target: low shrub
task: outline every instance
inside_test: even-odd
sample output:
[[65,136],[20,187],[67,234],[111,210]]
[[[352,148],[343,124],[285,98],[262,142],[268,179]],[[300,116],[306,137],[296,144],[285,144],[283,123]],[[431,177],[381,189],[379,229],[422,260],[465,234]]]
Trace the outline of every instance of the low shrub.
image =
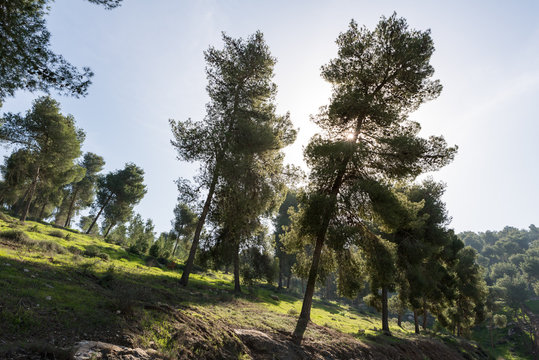
[[48,235],[55,237],[64,238],[66,237],[64,233],[62,231],[58,230],[54,230],[48,233]]
[[28,244],[31,240],[26,233],[20,230],[3,230],[5,231],[0,231],[0,237],[16,242],[23,244]]
[[0,220],[5,221],[3,222],[8,222],[8,223],[12,221],[9,217],[2,212],[0,212]]
[[75,255],[80,255],[82,254],[82,250],[74,246],[71,246],[66,249],[71,253]]
[[298,311],[294,308],[290,308],[287,313],[288,313],[288,315],[294,316],[298,315]]
[[96,257],[106,261],[110,260],[110,256],[102,251],[95,247],[87,247],[82,253],[83,256],[88,257]]
[[47,241],[43,240],[45,241],[35,241],[35,246],[36,246],[42,249],[47,252],[51,252],[59,254],[63,254],[67,253],[68,250],[64,247],[55,242],[51,241]]

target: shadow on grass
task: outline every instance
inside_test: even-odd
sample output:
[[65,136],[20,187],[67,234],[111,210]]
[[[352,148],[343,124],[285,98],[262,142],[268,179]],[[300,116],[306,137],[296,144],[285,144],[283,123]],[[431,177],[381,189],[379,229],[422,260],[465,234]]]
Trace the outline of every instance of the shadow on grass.
[[126,327],[131,327],[137,321],[131,317],[146,304],[166,303],[172,306],[186,306],[191,303],[204,304],[215,304],[234,301],[233,296],[216,292],[207,284],[200,280],[193,280],[192,287],[185,289],[179,285],[179,277],[170,271],[159,274],[147,274],[142,271],[134,273],[123,271],[111,262],[95,259],[74,264],[41,263],[0,256],[0,332],[2,340],[14,342],[29,338],[51,341],[61,345],[71,345],[75,342],[84,339],[97,339],[122,345],[121,334],[126,333]]

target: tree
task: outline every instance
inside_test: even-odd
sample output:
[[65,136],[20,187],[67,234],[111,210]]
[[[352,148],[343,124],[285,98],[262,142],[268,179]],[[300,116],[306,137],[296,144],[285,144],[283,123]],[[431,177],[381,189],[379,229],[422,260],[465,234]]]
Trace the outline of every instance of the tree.
[[70,225],[72,216],[80,210],[89,206],[93,203],[95,196],[95,188],[99,172],[103,169],[105,162],[101,156],[89,152],[84,155],[80,165],[85,171],[84,177],[78,181],[70,184],[70,188],[66,199],[70,200],[66,204],[66,215],[64,227],[69,227]]
[[[146,193],[146,187],[143,183],[144,179],[144,171],[133,163],[127,163],[123,169],[108,173],[107,175],[99,178],[98,183],[97,200],[94,205],[98,211],[92,223],[86,233],[90,233],[93,227],[97,221],[104,209],[108,208],[109,214],[120,215],[120,219],[125,220],[125,213],[128,212],[130,213],[134,205],[138,204],[142,199]],[[119,219],[113,216],[112,219]],[[109,220],[112,218],[109,215]]]
[[[202,229],[211,206],[212,200],[223,171],[227,169],[225,164],[233,164],[237,159],[236,155],[244,150],[253,154],[257,152],[257,147],[272,146],[280,149],[281,143],[260,143],[261,139],[272,141],[277,140],[289,144],[296,136],[289,131],[290,121],[287,116],[275,118],[273,101],[276,87],[272,81],[274,60],[270,54],[261,32],[257,32],[246,40],[234,39],[223,34],[224,48],[220,50],[210,47],[204,54],[207,65],[206,70],[208,82],[207,91],[211,101],[206,105],[207,113],[203,121],[196,122],[189,120],[182,122],[170,121],[174,139],[172,143],[176,148],[180,160],[192,162],[197,160],[201,165],[198,181],[200,186],[208,189],[205,201],[199,216],[189,254],[180,283],[186,287],[192,269]],[[265,120],[271,122],[271,126],[266,126],[264,119],[269,116],[273,118]],[[256,121],[260,121],[260,126],[252,126]]]
[[[60,55],[54,53],[50,48],[50,34],[46,26],[45,18],[48,13],[50,4],[55,0],[8,0],[0,3],[0,62],[0,108],[3,100],[8,96],[13,96],[16,90],[22,89],[32,91],[40,90],[46,92],[50,89],[76,96],[85,96],[93,74],[89,68],[85,67],[81,71],[69,63]],[[121,0],[89,0],[90,2],[102,5],[109,10],[120,5]]]
[[147,219],[145,223],[140,215],[141,214],[136,214],[130,222],[128,227],[127,232],[129,247],[129,251],[138,254],[146,254],[154,242],[155,238],[154,227],[152,219]]
[[448,163],[453,157],[456,149],[447,147],[443,137],[421,138],[417,135],[420,129],[419,124],[408,120],[406,116],[424,102],[437,97],[441,90],[439,82],[431,79],[434,71],[429,62],[434,49],[429,31],[409,30],[405,20],[393,14],[390,18],[383,17],[373,31],[361,28],[352,20],[347,31],[338,36],[338,57],[322,68],[322,76],[333,85],[333,91],[329,106],[324,108],[314,120],[324,133],[312,138],[305,150],[305,159],[311,169],[309,191],[303,202],[304,212],[301,223],[301,234],[311,239],[314,246],[313,256],[302,309],[294,334],[295,341],[300,343],[310,318],[310,312],[320,258],[329,228],[339,222],[351,220],[358,234],[365,230],[359,213],[354,214],[354,209],[363,209],[367,198],[368,208],[364,212],[377,212],[377,197],[388,192],[381,184],[383,179],[394,180],[413,177],[425,171],[434,170]]
[[482,276],[481,270],[475,261],[475,250],[470,247],[466,247],[457,252],[457,260],[453,267],[456,295],[453,307],[449,311],[449,317],[453,323],[453,325],[456,329],[457,336],[461,336],[463,332],[468,329],[473,325],[483,321],[485,304],[487,292],[486,284]]
[[8,113],[3,116],[0,132],[0,140],[10,143],[16,147],[26,149],[33,159],[31,182],[25,195],[26,204],[21,214],[21,221],[26,220],[37,187],[45,179],[51,179],[50,173],[58,174],[68,172],[73,166],[73,160],[80,155],[80,148],[85,136],[83,131],[75,127],[74,119],[71,115],[65,116],[60,113],[60,104],[49,97],[41,97],[34,101],[32,108],[23,117],[19,114]]
[[275,231],[274,235],[275,237],[275,255],[279,261],[278,289],[283,288],[283,277],[287,277],[287,289],[289,285],[292,272],[292,267],[295,261],[295,257],[294,254],[288,254],[285,249],[283,242],[281,238],[287,228],[291,223],[289,209],[292,208],[297,212],[298,202],[296,192],[289,190],[286,195],[285,199],[279,208],[278,213],[274,221]]
[[194,232],[197,224],[197,220],[198,220],[196,215],[187,204],[179,202],[174,209],[174,218],[172,221],[173,230],[175,237],[174,247],[171,256],[176,256],[178,245],[181,241],[182,256],[179,257],[183,259],[183,252],[189,248],[188,243]]

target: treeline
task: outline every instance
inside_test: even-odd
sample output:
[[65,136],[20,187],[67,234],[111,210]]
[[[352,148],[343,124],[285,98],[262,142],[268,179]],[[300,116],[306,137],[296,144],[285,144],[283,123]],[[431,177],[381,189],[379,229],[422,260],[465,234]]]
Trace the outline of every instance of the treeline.
[[105,162],[102,156],[89,152],[82,155],[81,149],[85,136],[83,130],[76,127],[74,118],[70,115],[63,115],[60,111],[60,104],[50,97],[40,97],[34,101],[32,108],[25,114],[5,113],[1,119],[0,140],[14,150],[5,160],[0,169],[3,179],[0,183],[0,203],[6,210],[18,215],[23,223],[29,217],[40,221],[53,217],[56,225],[70,227],[73,219],[82,211],[90,207],[93,213],[81,218],[80,227],[88,233],[96,233],[98,220],[103,219],[101,223],[105,237],[114,225],[124,223],[131,218],[134,206],[141,200],[147,191],[143,181],[144,170],[134,164],[128,162],[123,169],[101,175]]
[[528,335],[531,341],[530,345],[535,354],[539,353],[539,326],[534,319],[533,311],[528,307],[527,302],[535,296],[539,296],[539,229],[532,223],[527,231],[507,226],[502,231],[470,232],[464,232],[459,235],[467,245],[472,247],[478,252],[477,261],[484,271],[485,279],[488,286],[488,299],[487,303],[488,327],[491,334],[491,344],[493,347],[495,339],[492,334],[494,328],[504,328],[511,321],[515,322],[518,327]]

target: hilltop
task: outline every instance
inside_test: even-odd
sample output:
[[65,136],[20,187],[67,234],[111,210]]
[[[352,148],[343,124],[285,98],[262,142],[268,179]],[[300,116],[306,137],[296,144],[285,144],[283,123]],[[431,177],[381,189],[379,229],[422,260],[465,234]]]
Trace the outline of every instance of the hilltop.
[[291,293],[280,293],[272,286],[264,284],[248,289],[239,297],[233,295],[232,275],[220,272],[201,270],[193,274],[189,287],[178,286],[182,264],[171,262],[161,264],[156,259],[132,254],[116,245],[105,242],[100,238],[81,234],[76,231],[30,221],[23,224],[13,217],[0,214],[0,355],[4,358],[71,358],[76,348],[98,346],[101,350],[93,355],[107,354],[102,358],[128,358],[239,359],[488,359],[488,354],[475,343],[444,334],[413,335],[413,324],[405,322],[402,328],[391,322],[392,337],[381,335],[378,315],[339,303],[316,299],[305,340],[301,348],[292,344],[289,336],[294,327],[301,304],[301,297]]

